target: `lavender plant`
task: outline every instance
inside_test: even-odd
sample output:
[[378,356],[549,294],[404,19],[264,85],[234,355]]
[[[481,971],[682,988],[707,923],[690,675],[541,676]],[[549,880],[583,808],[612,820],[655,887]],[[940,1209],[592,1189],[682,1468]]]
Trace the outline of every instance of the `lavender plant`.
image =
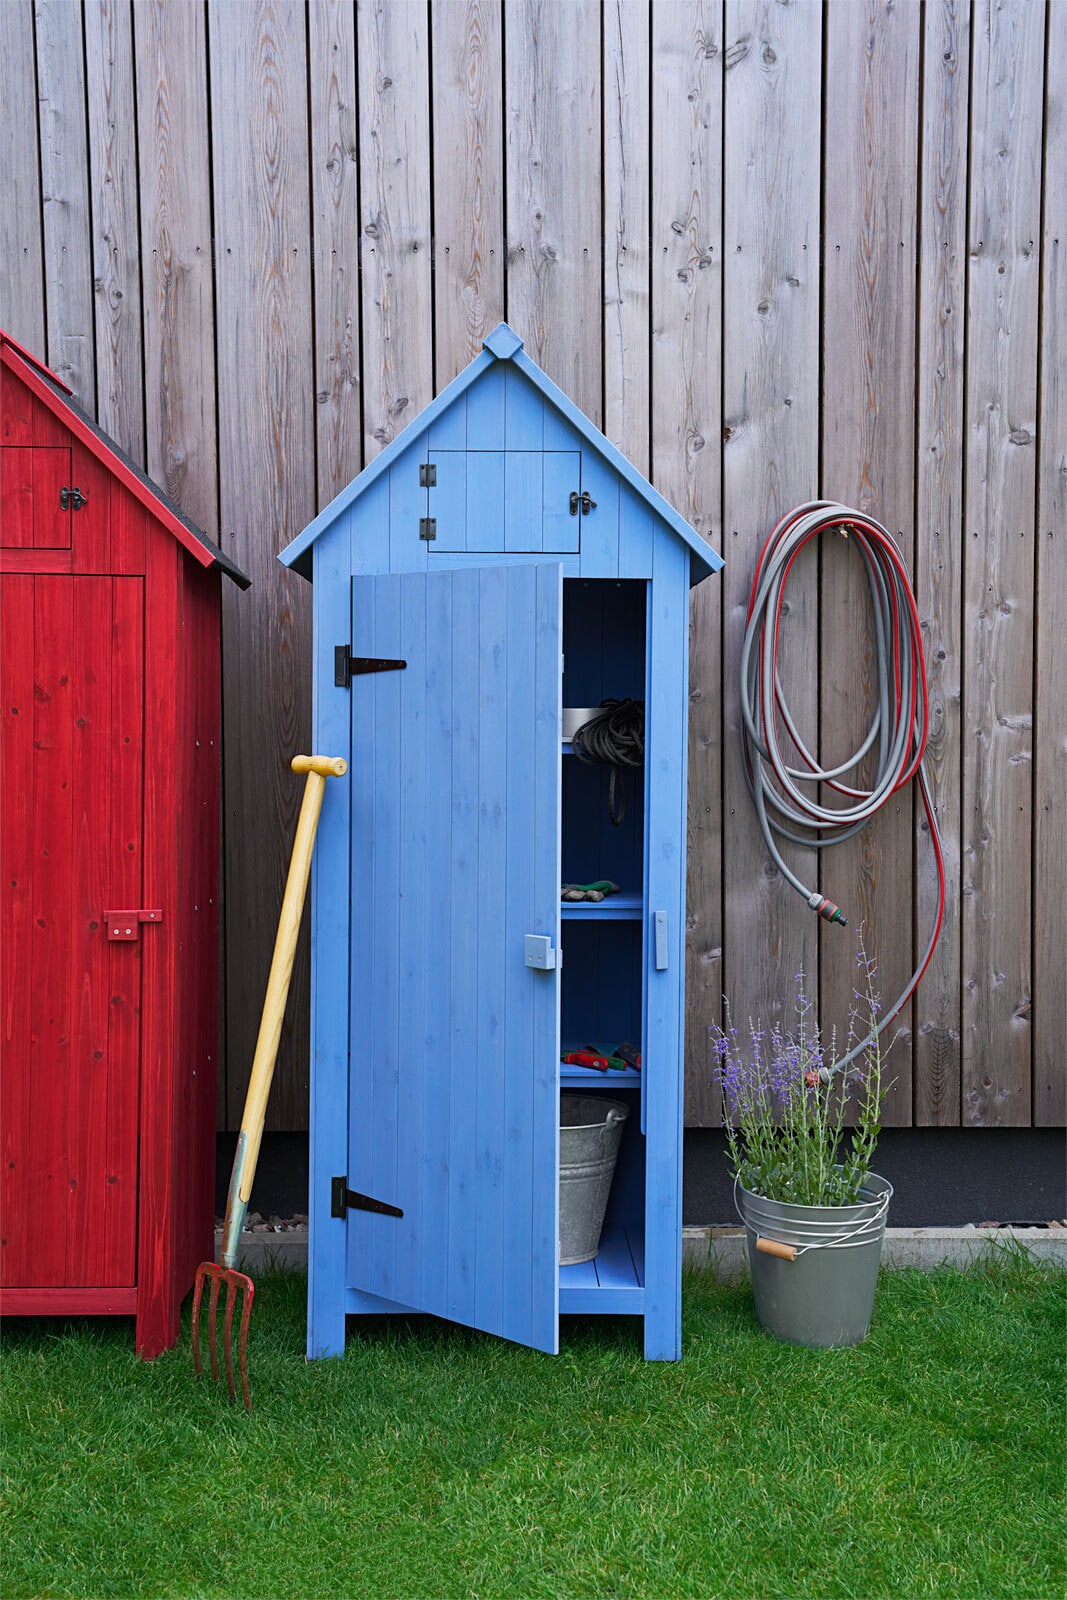
[[[809,1205],[855,1204],[867,1178],[880,1131],[881,1111],[888,1085],[882,1085],[882,1055],[877,1035],[879,1000],[874,988],[875,970],[861,946],[856,963],[861,985],[854,992],[845,1050],[838,1056],[836,1029],[824,1043],[802,972],[797,974],[797,1027],[788,1033],[777,1024],[767,1032],[759,1023],[749,1025],[749,1043],[743,1046],[726,1005],[726,1029],[712,1029],[718,1061],[714,1072],[722,1090],[724,1124],[733,1172],[744,1188],[773,1201]],[[838,1071],[838,1066],[860,1041],[866,1041],[855,1062]],[[845,1129],[849,1105],[858,1107],[854,1127]]]

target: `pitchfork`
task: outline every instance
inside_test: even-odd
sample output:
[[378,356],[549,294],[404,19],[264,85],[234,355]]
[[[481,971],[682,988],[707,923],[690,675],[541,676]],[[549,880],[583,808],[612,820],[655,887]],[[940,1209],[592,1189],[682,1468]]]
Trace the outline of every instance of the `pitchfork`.
[[294,772],[307,774],[250,1078],[229,1187],[219,1263],[203,1262],[196,1271],[192,1316],[192,1350],[196,1374],[202,1375],[199,1335],[200,1312],[205,1283],[209,1281],[208,1338],[211,1369],[215,1381],[221,1381],[217,1343],[217,1315],[220,1290],[225,1284],[226,1294],[223,1328],[223,1353],[229,1396],[236,1402],[232,1334],[236,1300],[241,1296],[238,1348],[238,1366],[245,1409],[251,1410],[247,1365],[247,1335],[254,1294],[253,1280],[235,1269],[236,1256],[259,1153],[267,1103],[278,1050],[326,777],[345,775],[348,765],[342,757],[296,756],[291,763]]

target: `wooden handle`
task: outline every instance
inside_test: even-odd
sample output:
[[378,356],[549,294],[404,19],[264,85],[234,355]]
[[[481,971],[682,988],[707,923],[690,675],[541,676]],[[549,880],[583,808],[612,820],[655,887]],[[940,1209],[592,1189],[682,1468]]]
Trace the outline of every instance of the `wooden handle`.
[[294,773],[301,775],[313,772],[321,776],[344,776],[347,771],[347,762],[341,757],[310,756],[298,755],[292,759],[291,766]]
[[343,776],[348,770],[344,758],[298,756],[292,760],[292,770],[308,774],[288,874],[241,1127],[247,1142],[239,1184],[240,1201],[246,1204],[251,1191],[263,1130],[266,1108],[278,1049],[309,876],[313,848],[327,775]]
[[795,1261],[797,1254],[797,1247],[774,1240],[758,1236],[756,1240],[756,1250],[789,1261]]

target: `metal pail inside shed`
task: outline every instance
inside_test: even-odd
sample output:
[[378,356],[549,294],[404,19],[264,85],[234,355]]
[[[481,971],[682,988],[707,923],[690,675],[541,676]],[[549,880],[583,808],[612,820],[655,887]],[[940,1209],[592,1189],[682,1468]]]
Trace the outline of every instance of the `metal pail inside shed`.
[[[892,1184],[870,1172],[856,1204],[840,1206],[806,1206],[768,1200],[737,1185],[737,1204],[746,1228],[755,1310],[760,1326],[782,1341],[812,1347],[836,1347],[856,1344],[865,1339],[869,1331]],[[790,1261],[757,1249],[757,1238],[796,1249],[796,1258]]]
[[592,1260],[597,1253],[628,1106],[602,1096],[563,1092],[560,1097],[560,1265],[571,1265]]

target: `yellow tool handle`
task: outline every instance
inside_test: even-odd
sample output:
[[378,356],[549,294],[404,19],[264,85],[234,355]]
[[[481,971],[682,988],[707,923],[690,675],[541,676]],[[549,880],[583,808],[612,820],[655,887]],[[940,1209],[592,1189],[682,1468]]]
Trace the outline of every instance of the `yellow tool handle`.
[[756,1240],[756,1250],[789,1261],[795,1261],[797,1256],[797,1247],[786,1244],[776,1240],[758,1236]]
[[296,756],[291,763],[293,771],[307,777],[280,915],[276,940],[241,1126],[247,1144],[239,1188],[240,1202],[246,1205],[251,1192],[263,1131],[266,1108],[275,1066],[309,876],[314,843],[327,776],[342,776],[348,771],[344,757]]

